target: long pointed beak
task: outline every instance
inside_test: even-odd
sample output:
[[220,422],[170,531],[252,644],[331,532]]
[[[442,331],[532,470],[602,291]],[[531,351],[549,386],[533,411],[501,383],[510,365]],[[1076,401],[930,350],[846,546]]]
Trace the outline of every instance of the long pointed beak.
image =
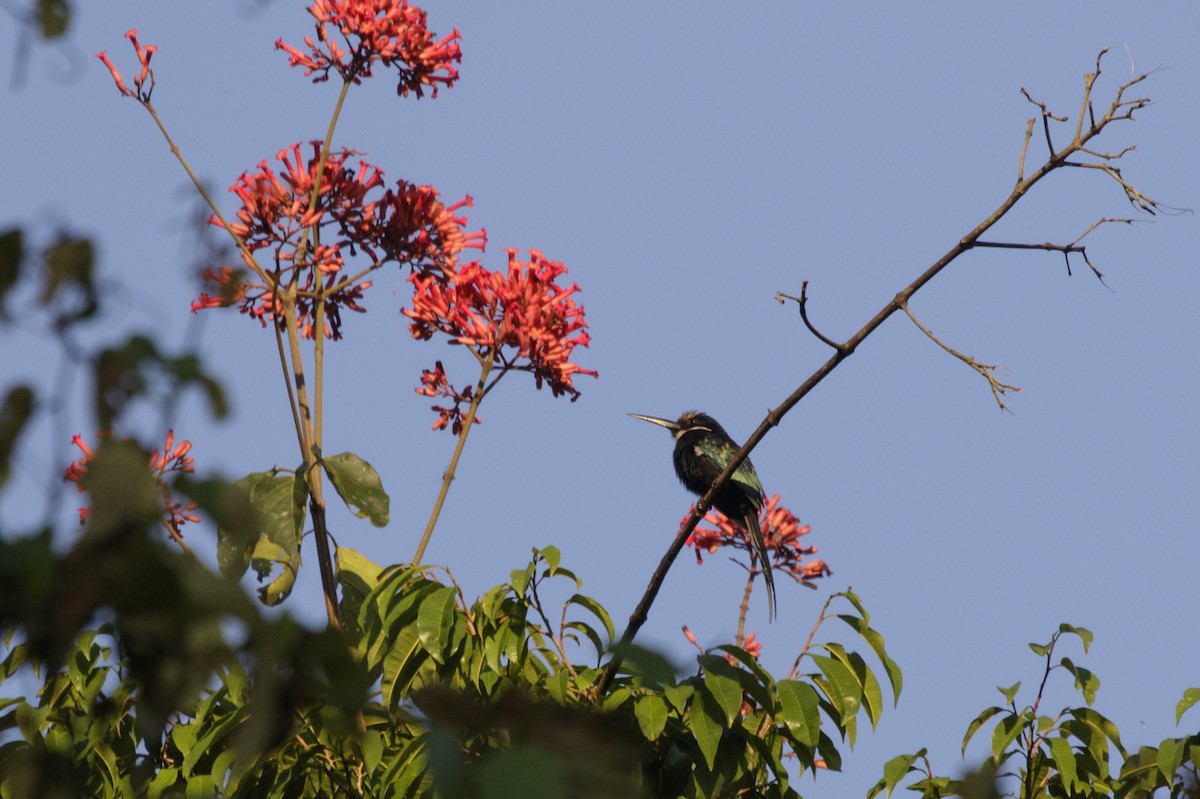
[[632,413],[627,414],[634,418],[642,420],[664,427],[673,432],[678,431],[680,427],[677,422],[672,420]]

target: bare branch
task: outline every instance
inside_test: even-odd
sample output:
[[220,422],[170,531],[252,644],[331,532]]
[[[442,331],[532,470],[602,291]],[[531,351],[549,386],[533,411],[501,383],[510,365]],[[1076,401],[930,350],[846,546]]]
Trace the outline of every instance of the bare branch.
[[1017,183],[1020,183],[1024,178],[1025,161],[1029,144],[1031,140],[1035,122],[1035,118],[1030,118],[1027,123],[1026,130],[1021,150],[1019,162]]
[[837,343],[819,332],[809,320],[806,310],[808,280],[803,280],[800,298],[780,292],[776,292],[774,299],[782,305],[786,299],[797,302],[800,315],[804,324],[811,333],[825,344],[836,350],[840,350],[844,345]]
[[1040,101],[1035,100],[1023,86],[1020,91],[1029,102],[1039,107],[1041,114],[1048,151],[1053,155],[1055,150],[1049,128],[1049,120],[1064,122],[1069,118],[1063,116],[1059,116],[1050,112],[1046,104]]
[[1139,209],[1151,215],[1157,215],[1157,213],[1169,211],[1182,214],[1186,209],[1173,208],[1145,195],[1139,190],[1124,179],[1119,168],[1104,162],[1098,163],[1063,162],[1063,166],[1087,169],[1095,169],[1104,172],[1121,186],[1130,204]]
[[900,306],[918,328],[935,343],[944,350],[970,367],[987,380],[990,389],[1001,411],[1009,411],[1003,399],[1011,392],[1016,393],[1022,391],[1020,387],[1004,383],[998,380],[994,374],[998,367],[997,365],[981,363],[972,357],[959,352],[942,341],[927,327],[917,319],[905,301]]
[[973,246],[981,248],[1016,249],[1026,249],[1062,252],[1066,261],[1068,277],[1072,274],[1069,256],[1072,252],[1079,254],[1097,278],[1107,286],[1103,279],[1103,275],[1088,258],[1086,247],[1078,244],[1088,235],[1103,224],[1112,223],[1119,223],[1131,225],[1138,223],[1148,223],[1152,220],[1121,218],[1111,218],[1103,217],[1091,225],[1081,234],[1068,244],[1062,245],[1049,242],[1039,243],[1016,243],[1006,242],[976,241]]

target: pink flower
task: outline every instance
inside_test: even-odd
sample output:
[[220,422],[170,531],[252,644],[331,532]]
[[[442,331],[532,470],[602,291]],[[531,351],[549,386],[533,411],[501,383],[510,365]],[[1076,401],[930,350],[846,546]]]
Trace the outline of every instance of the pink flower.
[[452,86],[458,78],[458,71],[452,64],[461,63],[460,36],[457,30],[439,40],[428,30],[426,12],[404,0],[316,0],[309,7],[309,13],[316,19],[316,38],[304,37],[307,52],[278,40],[275,47],[288,53],[290,66],[303,66],[306,76],[315,74],[314,83],[327,80],[332,69],[346,81],[357,83],[373,74],[373,65],[377,62],[386,67],[395,67],[399,77],[397,92],[403,97],[412,92],[421,98],[425,87],[431,88],[433,97],[437,96],[439,85]]

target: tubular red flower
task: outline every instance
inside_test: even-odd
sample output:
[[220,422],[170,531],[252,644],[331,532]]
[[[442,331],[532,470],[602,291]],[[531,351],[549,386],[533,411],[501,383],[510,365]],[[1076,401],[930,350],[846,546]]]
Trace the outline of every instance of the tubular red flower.
[[[437,361],[433,370],[422,370],[421,385],[414,391],[420,395],[432,397],[440,396],[452,400],[454,404],[450,406],[434,405],[430,407],[440,415],[432,427],[433,431],[449,427],[455,436],[461,432],[464,423],[465,413],[463,405],[469,406],[474,395],[474,387],[469,387],[463,390],[456,389],[449,384],[442,363]],[[473,423],[482,424],[482,419],[476,416]]]
[[537,250],[530,250],[528,261],[521,261],[516,250],[510,248],[507,272],[491,272],[475,261],[441,272],[414,272],[409,279],[414,287],[412,306],[401,311],[412,320],[409,327],[414,339],[425,340],[442,333],[453,343],[472,348],[480,359],[494,358],[504,369],[531,372],[538,388],[547,383],[554,397],[567,394],[574,400],[580,395],[573,382],[576,375],[598,376],[596,371],[584,369],[572,360],[574,347],[589,344],[584,308],[573,300],[579,286],[562,287],[557,280],[569,270],[561,263],[547,259]]
[[[316,39],[305,37],[308,54],[278,39],[275,47],[288,53],[290,66],[303,66],[306,76],[315,74],[314,82],[326,81],[333,70],[346,81],[357,83],[373,74],[373,66],[377,62],[385,67],[395,67],[399,78],[396,92],[403,97],[412,92],[421,98],[427,86],[435,98],[441,85],[451,87],[458,80],[458,71],[453,65],[461,62],[460,33],[456,30],[438,40],[428,29],[426,12],[404,0],[315,0],[308,9],[316,21]],[[340,36],[346,47],[341,46],[333,37]]]
[[120,73],[108,57],[106,51],[102,51],[94,55],[97,59],[101,60],[112,76],[119,91],[124,95],[133,97],[143,103],[148,103],[151,98],[155,82],[153,71],[150,66],[150,62],[153,55],[159,49],[154,45],[141,45],[137,39],[137,29],[131,29],[124,36],[130,40],[134,48],[135,54],[140,66],[140,71],[134,79],[135,90],[131,91],[125,83]]
[[[371,281],[345,285],[346,262],[360,253],[367,255],[366,272],[390,263],[423,271],[452,269],[464,247],[483,247],[487,234],[465,232],[466,217],[454,212],[470,203],[470,197],[447,208],[434,188],[400,182],[385,191],[383,171],[361,160],[352,167],[353,150],[332,151],[320,170],[321,141],[312,141],[307,155],[298,143],[277,152],[278,168],[262,160],[255,171],[244,173],[230,189],[242,205],[230,221],[210,220],[236,236],[258,258],[261,265],[274,274],[265,282],[253,266],[254,260],[243,253],[249,272],[228,266],[206,269],[202,279],[219,291],[201,293],[191,310],[234,305],[264,326],[269,322],[283,325],[282,308],[276,293],[294,286],[297,290],[297,323],[303,335],[312,337],[315,324],[314,305],[319,287],[325,299],[325,334],[340,340],[343,311],[363,312],[362,298]],[[312,199],[320,171],[320,187]]]
[[[811,581],[833,573],[823,560],[803,560],[819,551],[816,546],[806,547],[801,545],[800,538],[812,531],[810,525],[802,525],[794,514],[779,502],[779,493],[770,497],[760,513],[760,524],[772,561],[772,570],[789,574],[799,583],[811,588],[817,587]],[[743,528],[714,509],[702,521],[715,525],[715,529],[697,526],[686,543],[695,549],[698,564],[702,561],[702,552],[714,553],[721,547],[730,547],[750,552],[751,545]]]
[[[185,504],[175,501],[166,477],[172,473],[194,473],[194,459],[188,456],[193,445],[187,439],[176,444],[173,430],[168,430],[161,450],[155,450],[149,458],[148,466],[163,495],[164,523],[172,528],[176,535],[181,535],[180,530],[188,522],[200,522],[199,518],[194,512],[199,506],[195,503]],[[84,441],[81,435],[77,434],[72,438],[72,442],[82,453],[82,458],[70,463],[64,474],[64,481],[74,483],[80,493],[84,491],[82,480],[88,470],[88,464],[93,457],[93,451]],[[80,525],[86,523],[91,511],[90,507],[79,508]],[[96,437],[101,440],[108,438],[108,433],[102,430]]]
[[95,54],[96,58],[102,61],[112,76],[119,91],[126,96],[136,96],[129,89],[124,82],[120,73],[108,57],[105,50]]

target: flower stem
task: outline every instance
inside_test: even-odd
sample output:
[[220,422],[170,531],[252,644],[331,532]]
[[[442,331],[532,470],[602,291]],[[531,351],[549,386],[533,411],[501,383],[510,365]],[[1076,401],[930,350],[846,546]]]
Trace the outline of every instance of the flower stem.
[[481,359],[482,367],[472,401],[465,416],[455,449],[448,466],[444,473],[440,489],[429,519],[412,561],[414,566],[420,563],[438,520],[451,484],[455,477],[456,469],[470,431],[474,423],[477,409],[484,396],[504,374],[505,370],[498,375],[491,385],[486,384],[495,363],[499,347],[498,343],[491,348],[486,359]]

